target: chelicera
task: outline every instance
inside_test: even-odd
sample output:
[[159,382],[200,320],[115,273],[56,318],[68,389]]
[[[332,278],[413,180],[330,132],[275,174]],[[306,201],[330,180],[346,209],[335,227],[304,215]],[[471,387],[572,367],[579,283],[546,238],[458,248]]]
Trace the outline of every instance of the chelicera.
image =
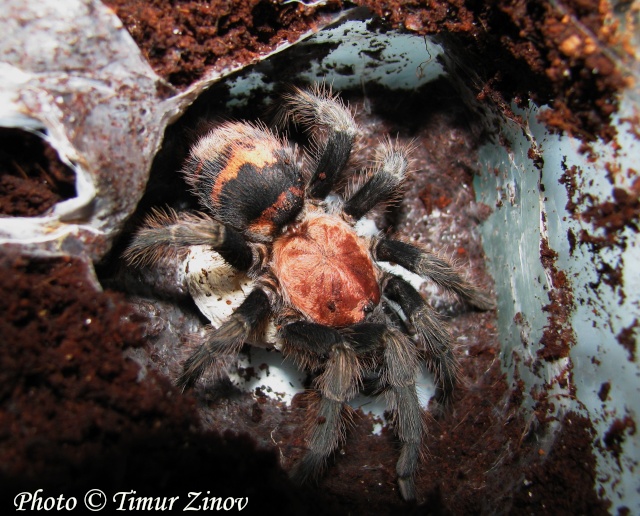
[[310,132],[313,146],[303,167],[292,146],[265,126],[246,122],[224,122],[196,143],[182,172],[202,207],[203,213],[156,211],[134,237],[125,255],[133,265],[152,264],[171,250],[208,245],[236,270],[253,279],[253,288],[228,318],[217,327],[210,326],[193,354],[185,362],[176,384],[188,389],[210,368],[220,373],[246,342],[257,342],[270,325],[282,353],[315,374],[306,441],[309,449],[292,471],[292,478],[302,482],[319,475],[344,436],[350,401],[363,386],[363,378],[373,378],[376,391],[385,395],[402,448],[396,468],[401,495],[408,500],[416,497],[414,477],[420,461],[426,427],[424,414],[415,387],[421,360],[435,373],[438,401],[447,402],[456,384],[459,368],[445,324],[414,287],[401,277],[384,271],[377,262],[393,262],[440,285],[477,309],[491,309],[494,304],[445,260],[411,243],[384,236],[363,236],[356,231],[356,223],[377,206],[396,198],[409,168],[410,150],[387,139],[373,167],[361,174],[363,179],[341,196],[335,195],[336,186],[347,167],[358,129],[351,110],[327,89],[317,86],[309,90],[296,89],[282,98],[280,124],[296,123]]

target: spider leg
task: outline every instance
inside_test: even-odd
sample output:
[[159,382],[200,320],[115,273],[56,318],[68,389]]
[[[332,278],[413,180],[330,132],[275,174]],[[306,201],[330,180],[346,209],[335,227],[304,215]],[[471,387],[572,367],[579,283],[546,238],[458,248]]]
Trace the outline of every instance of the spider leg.
[[346,201],[343,210],[357,221],[378,204],[390,201],[398,193],[398,189],[402,183],[406,174],[408,166],[408,148],[393,144],[390,139],[384,146],[377,165],[369,179]]
[[224,358],[238,353],[247,339],[264,324],[270,313],[270,304],[268,296],[262,289],[255,288],[228,319],[218,328],[209,327],[205,340],[200,346],[184,363],[183,370],[176,383],[179,388],[186,389],[192,387],[205,371],[209,367],[217,362],[223,364]]
[[426,430],[425,417],[416,391],[416,380],[419,370],[419,351],[409,337],[399,330],[382,324],[364,323],[349,328],[349,339],[370,346],[374,343],[384,347],[382,368],[380,382],[384,390],[389,408],[393,416],[393,423],[402,446],[396,469],[400,491],[404,500],[412,500],[416,498],[414,476],[422,456],[422,440]]
[[458,381],[459,373],[459,365],[451,347],[450,336],[435,310],[425,301],[417,290],[402,278],[391,275],[384,288],[384,295],[389,299],[398,303],[414,329],[426,352],[428,366],[435,375],[436,391],[436,399],[440,402],[446,402],[450,397]]
[[178,213],[171,209],[165,210],[155,210],[146,218],[145,223],[137,232],[124,254],[125,259],[131,264],[138,265],[151,265],[166,255],[196,245],[209,245],[215,250],[231,265],[240,270],[249,270],[254,257],[251,248],[245,241],[240,233],[205,215],[189,213]]
[[464,301],[481,310],[490,310],[495,308],[495,304],[486,293],[479,290],[463,278],[459,272],[448,262],[431,253],[416,246],[399,240],[381,238],[374,242],[372,251],[375,259],[379,261],[387,261],[396,263],[410,271],[429,278],[437,284],[456,294]]
[[296,88],[290,93],[283,96],[284,108],[280,115],[282,123],[291,120],[311,131],[314,144],[317,148],[317,158],[312,176],[308,186],[308,193],[310,197],[317,199],[324,199],[331,191],[337,178],[345,166],[350,156],[357,130],[353,115],[347,106],[336,96],[332,94],[330,88],[317,84],[312,90],[305,90]]
[[283,326],[280,331],[283,342],[282,350],[285,356],[291,356],[298,364],[303,369],[316,369],[322,365],[322,358],[326,359],[330,353],[333,346],[343,343],[343,338],[338,331],[330,327],[315,323],[303,321],[296,321]]
[[319,394],[310,413],[314,417],[308,421],[307,441],[309,449],[291,472],[291,476],[294,481],[302,483],[318,476],[324,468],[328,457],[345,437],[346,423],[351,410],[346,403],[355,396],[360,387],[362,369],[355,350],[338,331],[332,328],[313,323],[303,322],[295,322],[282,328],[281,333],[285,346],[282,351],[295,355],[299,349],[303,355],[302,361],[308,361],[311,354],[326,355],[323,372],[315,379],[315,387]]

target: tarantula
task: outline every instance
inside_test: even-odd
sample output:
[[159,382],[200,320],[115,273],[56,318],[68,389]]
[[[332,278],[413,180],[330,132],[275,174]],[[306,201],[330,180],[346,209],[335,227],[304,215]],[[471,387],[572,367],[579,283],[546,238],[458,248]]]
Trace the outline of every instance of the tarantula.
[[414,478],[422,453],[425,418],[415,387],[420,361],[424,359],[435,375],[438,401],[448,400],[460,374],[447,329],[435,311],[405,279],[384,271],[376,262],[392,262],[429,279],[479,309],[493,308],[489,298],[466,281],[448,262],[415,245],[394,238],[360,236],[354,224],[376,206],[394,199],[401,187],[409,165],[409,149],[387,139],[376,163],[348,193],[336,200],[333,194],[342,172],[347,166],[358,130],[351,110],[327,88],[316,86],[309,90],[295,89],[282,97],[281,126],[293,121],[310,132],[313,150],[302,167],[292,146],[263,125],[244,122],[225,122],[197,141],[183,170],[186,180],[202,206],[204,213],[155,212],[135,235],[125,255],[131,264],[151,264],[170,250],[207,244],[235,269],[246,272],[255,285],[233,313],[218,328],[210,326],[196,351],[184,363],[177,384],[184,389],[192,386],[208,368],[223,368],[248,340],[259,340],[268,324],[273,324],[281,352],[315,374],[307,435],[308,450],[292,471],[292,478],[301,482],[318,475],[344,436],[350,408],[347,404],[361,388],[365,377],[373,377],[377,392],[384,393],[402,446],[396,469],[401,495],[408,500],[416,498]]

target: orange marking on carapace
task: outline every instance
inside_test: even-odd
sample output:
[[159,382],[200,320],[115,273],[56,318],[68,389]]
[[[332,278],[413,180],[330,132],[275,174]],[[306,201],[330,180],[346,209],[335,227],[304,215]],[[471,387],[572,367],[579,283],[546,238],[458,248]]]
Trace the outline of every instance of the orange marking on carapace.
[[350,226],[335,216],[322,215],[305,221],[274,243],[273,269],[285,293],[292,305],[317,323],[335,327],[343,327],[362,322],[367,312],[380,302],[380,290],[375,269],[367,248]]
[[216,179],[211,195],[212,202],[216,205],[220,197],[220,195],[225,183],[236,178],[241,167],[246,164],[251,164],[259,170],[265,166],[274,164],[278,159],[275,151],[278,150],[271,141],[267,139],[262,139],[257,142],[252,142],[244,141],[234,144],[225,167],[221,171]]

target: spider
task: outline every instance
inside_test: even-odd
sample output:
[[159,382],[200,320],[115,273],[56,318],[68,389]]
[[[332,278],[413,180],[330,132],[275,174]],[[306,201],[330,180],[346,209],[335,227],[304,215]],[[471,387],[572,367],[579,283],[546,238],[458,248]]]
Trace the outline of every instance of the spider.
[[437,400],[447,403],[458,380],[459,368],[446,327],[434,310],[405,278],[384,271],[377,262],[392,262],[429,279],[478,309],[494,308],[488,296],[473,286],[448,262],[416,245],[385,236],[360,236],[355,224],[379,204],[389,203],[398,196],[409,167],[410,149],[388,139],[371,169],[361,174],[360,182],[337,197],[337,185],[348,164],[358,130],[351,109],[327,88],[317,85],[309,89],[294,88],[282,97],[279,124],[295,123],[311,134],[312,150],[302,166],[292,146],[262,124],[226,121],[195,143],[182,173],[203,209],[202,213],[155,211],[134,236],[125,254],[132,265],[151,265],[169,252],[199,245],[211,246],[231,268],[249,275],[254,286],[237,308],[217,327],[209,326],[193,354],[184,363],[176,384],[183,389],[191,387],[209,368],[220,374],[246,342],[257,342],[271,324],[281,352],[314,374],[306,437],[307,451],[291,472],[292,478],[301,483],[320,475],[329,457],[344,439],[351,409],[347,403],[361,390],[366,379],[373,378],[376,391],[385,395],[401,448],[396,468],[401,496],[408,501],[416,498],[414,476],[421,460],[426,423],[416,389],[416,379],[422,359],[435,374]]

